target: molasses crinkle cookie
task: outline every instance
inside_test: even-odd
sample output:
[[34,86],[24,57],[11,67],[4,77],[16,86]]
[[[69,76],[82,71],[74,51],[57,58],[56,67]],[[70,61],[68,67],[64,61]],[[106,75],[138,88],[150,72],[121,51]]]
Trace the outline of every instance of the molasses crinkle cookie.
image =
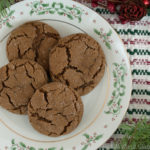
[[47,24],[46,24],[42,22],[33,21],[35,22],[31,22],[24,24],[12,31],[7,43],[7,54],[9,61],[20,58],[21,59],[28,59],[36,61],[41,65],[43,66],[46,71],[48,71],[49,67],[49,52],[57,43],[60,37],[58,32],[53,28]]
[[36,130],[45,135],[55,137],[67,134],[74,130],[79,124],[82,118],[83,112],[83,105],[80,96],[71,88],[59,82],[52,82],[50,83],[45,85],[41,88],[36,91],[28,105],[28,111],[29,119],[32,125]]
[[93,39],[93,38],[86,34],[75,34],[62,38],[58,43],[50,52],[49,58],[50,68],[50,72],[51,76],[54,81],[60,81],[66,84],[71,87],[79,93],[79,95],[84,95],[88,93],[95,88],[102,78],[104,74],[105,68],[105,57],[101,47],[98,42]]
[[47,74],[46,73],[42,66],[33,61],[29,60],[25,60],[17,59],[19,60],[15,60],[0,69],[0,106],[1,106],[11,112],[19,114],[26,114],[27,112],[27,105],[35,91],[42,86],[48,82]]

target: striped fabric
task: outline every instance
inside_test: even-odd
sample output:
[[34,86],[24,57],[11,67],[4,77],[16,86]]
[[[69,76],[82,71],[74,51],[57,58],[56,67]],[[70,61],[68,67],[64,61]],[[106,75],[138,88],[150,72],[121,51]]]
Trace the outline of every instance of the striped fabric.
[[[86,5],[91,8],[105,18],[114,28],[120,36],[122,39],[127,49],[127,51],[130,57],[130,62],[132,71],[133,79],[133,86],[132,95],[129,107],[125,116],[123,122],[128,122],[130,117],[135,122],[137,122],[142,116],[146,116],[149,120],[150,118],[150,16],[146,16],[141,20],[137,22],[133,22],[122,25],[119,20],[116,14],[110,14],[108,10],[99,7],[95,8],[92,8],[90,3],[86,3],[85,1],[77,0],[79,1],[85,5]],[[98,150],[113,150],[113,144],[115,139],[121,139],[123,136],[123,132],[122,134],[121,130],[117,129],[113,136]]]

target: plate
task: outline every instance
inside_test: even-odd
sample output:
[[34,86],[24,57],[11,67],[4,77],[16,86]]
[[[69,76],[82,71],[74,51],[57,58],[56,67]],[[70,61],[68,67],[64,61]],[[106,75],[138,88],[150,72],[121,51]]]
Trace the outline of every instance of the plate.
[[2,108],[0,108],[0,149],[9,149],[41,150],[93,150],[98,148],[108,140],[120,124],[128,107],[131,94],[132,85],[130,65],[129,64],[129,60],[124,46],[122,41],[112,27],[108,24],[106,20],[90,9],[76,2],[69,0],[30,0],[26,1],[20,2],[11,7],[8,11],[8,15],[0,19],[0,68],[9,62],[6,55],[6,44],[8,37],[12,30],[24,23],[29,21],[38,20],[49,24],[59,31],[59,32],[62,37],[75,33],[87,33],[100,43],[106,56],[106,61],[107,61],[105,74],[102,80],[94,90],[87,95],[82,97],[82,100],[85,108],[83,118],[79,126],[71,133],[67,135],[55,138],[44,136],[34,130],[29,123],[27,116],[21,116],[10,113]]

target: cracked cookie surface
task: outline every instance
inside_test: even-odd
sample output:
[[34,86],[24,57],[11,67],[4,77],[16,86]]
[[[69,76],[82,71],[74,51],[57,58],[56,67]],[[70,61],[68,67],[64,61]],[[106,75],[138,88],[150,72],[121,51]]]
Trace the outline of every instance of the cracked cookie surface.
[[35,21],[36,22],[31,22],[24,24],[13,31],[10,36],[7,42],[7,54],[9,61],[11,61],[18,58],[23,59],[28,59],[36,61],[41,65],[43,66],[46,71],[48,71],[49,67],[49,61],[48,63],[49,57],[49,52],[57,43],[60,37],[58,32],[55,29],[48,25],[44,23]]
[[88,93],[95,88],[102,78],[104,74],[106,61],[105,63],[105,57],[103,52],[99,44],[93,38],[86,34],[78,33],[80,34],[74,34],[61,39],[58,43],[51,51],[49,56],[50,72],[51,76],[54,81],[58,81],[62,82],[75,89],[79,94],[80,95],[84,95]]
[[42,66],[41,66],[37,63],[33,61],[29,60],[17,59],[19,60],[15,60],[0,69],[0,106],[1,106],[11,112],[18,114],[27,114],[27,106],[29,101],[36,90],[48,82],[47,74],[46,73]]
[[31,124],[36,130],[45,135],[55,137],[67,134],[74,130],[78,125],[80,122],[82,118],[83,112],[83,105],[80,96],[71,88],[59,82],[52,82],[50,83],[45,85],[41,88],[36,91],[28,105],[28,113]]

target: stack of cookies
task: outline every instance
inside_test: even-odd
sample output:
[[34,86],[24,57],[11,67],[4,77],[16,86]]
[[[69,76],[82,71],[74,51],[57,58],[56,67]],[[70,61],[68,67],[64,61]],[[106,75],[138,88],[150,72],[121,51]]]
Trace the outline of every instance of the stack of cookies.
[[0,69],[0,106],[13,113],[20,114],[28,114],[31,125],[39,132],[46,135],[55,137],[67,134],[74,130],[79,124],[83,115],[83,104],[80,96],[87,94],[94,89],[103,77],[105,69],[105,59],[104,54],[99,44],[91,37],[89,35],[80,33],[61,38],[58,32],[50,26],[44,23],[35,21],[27,23],[19,27],[12,32],[7,43],[7,56],[10,63]]

